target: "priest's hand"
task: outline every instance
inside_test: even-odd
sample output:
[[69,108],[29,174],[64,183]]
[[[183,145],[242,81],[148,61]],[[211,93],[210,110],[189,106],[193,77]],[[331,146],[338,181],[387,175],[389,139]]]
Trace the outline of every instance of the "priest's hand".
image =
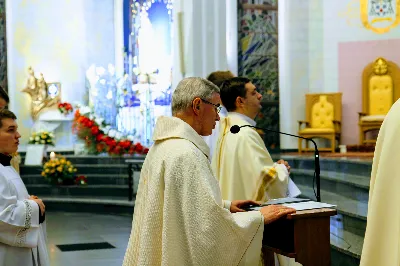
[[287,161],[286,161],[282,159],[280,159],[280,160],[276,162],[279,164],[284,164],[287,169],[288,173],[290,173],[290,170],[291,168]]
[[235,200],[231,202],[230,211],[232,213],[240,212],[244,212],[247,210],[241,209],[244,207],[253,205],[258,206],[262,205],[258,202],[250,200]]
[[34,195],[31,195],[29,199],[31,200],[38,199],[38,197]]
[[33,200],[39,205],[40,209],[42,215],[44,215],[45,211],[45,206],[42,200],[38,198],[34,199],[31,200]]
[[294,213],[297,211],[295,209],[286,207],[281,205],[267,205],[269,206],[262,207],[260,210],[260,211],[264,217],[264,224],[268,224],[273,222],[279,219],[279,218],[287,216],[289,214]]

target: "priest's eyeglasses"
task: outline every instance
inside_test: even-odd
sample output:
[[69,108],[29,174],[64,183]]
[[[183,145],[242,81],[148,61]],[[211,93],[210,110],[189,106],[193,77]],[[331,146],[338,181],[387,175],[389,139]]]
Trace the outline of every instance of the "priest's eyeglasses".
[[220,112],[222,108],[223,107],[219,105],[221,104],[214,104],[210,102],[200,98],[202,101],[206,103],[214,106],[217,113],[221,113]]

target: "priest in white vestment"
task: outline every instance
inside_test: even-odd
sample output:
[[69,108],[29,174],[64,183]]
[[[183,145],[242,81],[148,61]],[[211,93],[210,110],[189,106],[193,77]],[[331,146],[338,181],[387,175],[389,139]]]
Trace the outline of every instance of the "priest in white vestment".
[[230,200],[249,198],[254,200],[266,202],[269,199],[287,197],[290,166],[283,160],[274,163],[266,147],[262,138],[254,128],[248,127],[241,128],[237,134],[230,133],[231,126],[236,125],[241,126],[245,125],[256,126],[255,118],[261,109],[261,100],[262,96],[248,78],[237,77],[229,80],[229,82],[225,82],[221,89],[221,98],[222,102],[228,111],[228,115],[220,121],[220,130],[215,152],[212,162],[212,168],[220,184],[223,198]]
[[[216,71],[211,73],[207,76],[207,80],[210,81],[218,87],[220,88],[224,81],[229,80],[229,79],[234,77],[234,74],[230,71]],[[212,131],[211,135],[207,136],[203,136],[203,138],[207,144],[210,149],[210,154],[209,158],[211,162],[212,158],[214,152],[218,137],[219,131],[219,121],[216,121],[216,123],[215,127]],[[221,111],[220,109],[219,115],[220,119],[221,119],[227,116],[227,111],[225,107],[221,105]]]
[[397,167],[400,161],[400,100],[397,100],[390,109],[380,129],[376,144],[373,161],[370,183],[367,224],[362,253],[360,266],[395,265],[400,265],[400,211],[399,207],[400,199],[400,195],[399,191],[400,185],[400,171]]
[[[248,127],[241,128],[237,134],[230,133],[230,128],[234,125],[242,126],[245,125],[256,126],[255,118],[261,109],[261,102],[262,96],[248,78],[240,77],[235,77],[225,82],[221,88],[221,98],[222,102],[228,111],[228,115],[220,121],[220,126],[218,139],[212,161],[212,169],[220,184],[222,197],[229,200],[248,199],[265,202],[270,199],[288,197],[288,187],[290,167],[286,161],[282,160],[274,163],[260,135],[254,128]],[[290,265],[288,257],[278,256],[280,265]],[[296,265],[292,259],[292,265]]]
[[16,117],[11,111],[5,110],[0,110],[0,266],[45,266],[49,265],[49,261],[46,244],[45,217],[45,207],[41,199],[35,196],[30,196],[20,176],[11,165],[11,154],[15,153],[18,148],[20,135],[17,130]]
[[219,118],[218,111],[220,103],[219,90],[213,83],[201,78],[186,78],[179,83],[172,97],[172,112],[174,117],[160,117],[157,121],[153,136],[155,142],[147,155],[142,169],[135,207],[131,233],[123,264],[124,266],[141,265],[222,265],[259,265],[264,225],[295,211],[283,206],[270,206],[261,208],[260,211],[243,212],[242,207],[253,201],[224,201],[221,196],[218,182],[212,173],[208,158],[210,150],[201,136],[209,135]]

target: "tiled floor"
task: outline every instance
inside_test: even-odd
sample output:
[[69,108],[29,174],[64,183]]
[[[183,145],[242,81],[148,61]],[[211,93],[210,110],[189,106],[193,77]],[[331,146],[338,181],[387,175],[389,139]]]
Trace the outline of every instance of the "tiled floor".
[[[48,245],[51,266],[121,266],[131,231],[132,216],[110,215],[102,215],[83,213],[72,213],[50,212],[46,214],[47,227]],[[100,242],[107,242],[116,248],[109,249],[61,252],[57,245],[87,243],[98,243]]]

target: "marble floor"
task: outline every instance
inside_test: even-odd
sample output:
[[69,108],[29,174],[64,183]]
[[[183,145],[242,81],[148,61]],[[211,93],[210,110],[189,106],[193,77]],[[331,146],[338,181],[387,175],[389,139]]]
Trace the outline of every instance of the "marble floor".
[[[48,245],[51,266],[121,266],[131,231],[132,216],[112,215],[102,215],[86,213],[76,213],[50,212],[46,214]],[[100,243],[105,242],[111,244],[114,248],[92,250],[70,251],[66,251],[62,252],[56,245],[91,243]]]

